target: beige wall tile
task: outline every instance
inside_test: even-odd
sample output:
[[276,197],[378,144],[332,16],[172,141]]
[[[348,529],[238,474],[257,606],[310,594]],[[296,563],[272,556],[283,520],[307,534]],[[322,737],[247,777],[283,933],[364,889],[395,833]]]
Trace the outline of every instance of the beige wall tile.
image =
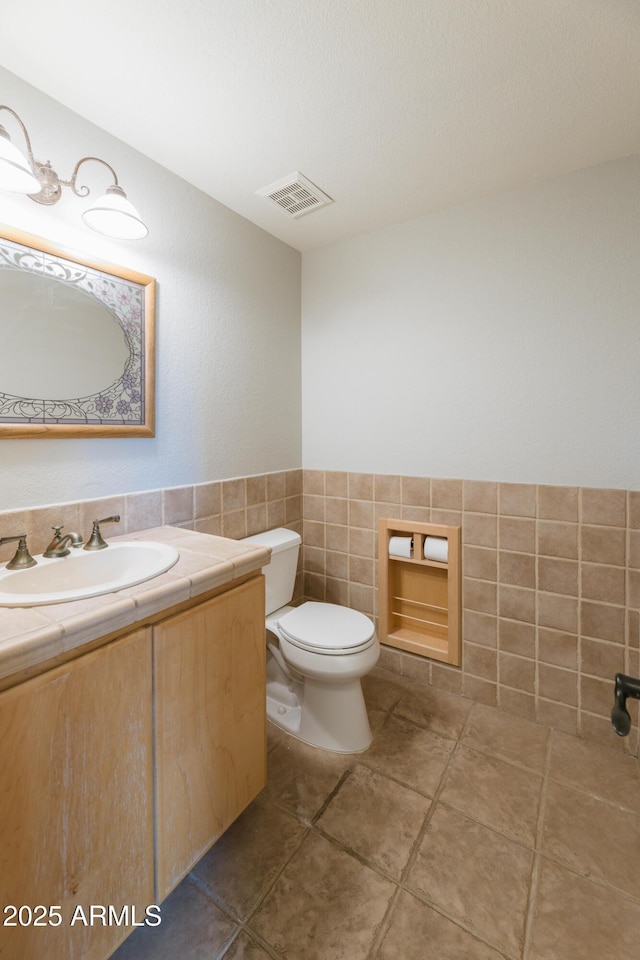
[[373,529],[373,501],[348,500],[348,505],[349,526],[367,529]]
[[431,511],[429,507],[409,506],[401,505],[400,512],[400,518],[409,521],[415,521],[427,523],[431,522]]
[[564,594],[578,596],[578,562],[576,561],[545,557],[538,557],[538,588],[542,591]]
[[247,505],[252,505],[266,502],[267,497],[266,492],[267,488],[266,475],[263,475],[247,477],[245,486],[246,496],[246,501]]
[[348,606],[349,596],[349,582],[345,579],[340,579],[327,576],[326,581],[325,598],[326,602],[334,603],[339,605]]
[[317,470],[303,470],[302,476],[303,494],[325,496],[325,472]]
[[326,551],[326,569],[327,577],[347,581],[349,572],[349,558],[348,554],[335,551]]
[[497,589],[495,584],[484,581],[463,577],[463,601],[465,609],[474,610],[495,615],[497,611]]
[[327,523],[342,524],[346,525],[348,523],[349,509],[349,500],[340,498],[328,497],[324,500],[325,506],[325,519]]
[[497,550],[473,546],[463,546],[463,555],[462,568],[465,575],[470,577],[488,580],[495,581],[497,577]]
[[546,628],[540,627],[538,631],[538,657],[541,662],[552,664],[570,669],[577,670],[578,662],[577,650],[578,646],[578,639],[576,635],[557,631]]
[[303,541],[305,545],[325,548],[325,532],[326,528],[324,523],[305,519],[303,523]]
[[500,549],[535,554],[536,546],[536,523],[533,519],[505,517],[500,516],[498,520],[498,541]]
[[615,489],[582,488],[580,492],[581,498],[581,522],[588,524],[601,524],[609,526],[624,526],[626,522],[626,491]]
[[284,475],[285,483],[285,497],[302,496],[303,492],[303,471],[299,469],[286,471]]
[[348,552],[359,556],[374,557],[377,538],[373,530],[348,528]]
[[246,522],[247,536],[253,536],[268,530],[267,507],[266,503],[259,503],[247,507],[246,512]]
[[[118,529],[118,533],[130,533],[160,525],[162,521],[162,491],[151,491],[142,493],[128,494],[125,499],[126,503],[126,524],[124,530]],[[108,533],[103,530],[103,536],[107,537]],[[102,516],[108,516],[105,512]]]
[[462,480],[452,479],[431,478],[431,506],[440,510],[457,511],[461,511],[463,504],[463,485]]
[[279,527],[284,526],[286,517],[285,507],[285,503],[284,499],[276,499],[267,501],[267,529],[273,529]]
[[326,496],[348,498],[348,475],[346,472],[332,471],[326,471],[325,476],[325,492]]
[[497,512],[497,483],[485,481],[469,481],[465,480],[463,483],[463,507],[465,511],[494,514]]
[[506,653],[500,652],[499,657],[499,674],[500,684],[533,694],[535,687],[535,676],[536,668],[535,661]]
[[628,505],[629,527],[632,529],[640,529],[640,491],[628,491]]
[[582,709],[608,718],[613,704],[612,695],[612,685],[610,680],[603,680],[588,676],[580,675],[580,701]]
[[303,516],[305,520],[310,519],[324,522],[325,518],[325,497],[317,495],[311,495],[303,494]]
[[581,567],[581,594],[584,599],[593,600],[622,605],[625,601],[625,572],[623,568],[606,566],[597,564],[583,563]]
[[464,674],[471,675],[495,682],[497,675],[497,654],[495,650],[487,647],[467,642],[465,645],[465,656],[463,666]]
[[500,551],[499,558],[499,578],[501,584],[508,584],[533,589],[536,585],[535,557],[533,555]]
[[463,695],[471,699],[489,706],[495,706],[497,703],[497,684],[493,682],[471,675],[463,674],[462,683],[462,691]]
[[569,523],[538,521],[537,527],[538,543],[538,552],[543,555],[573,559],[578,559],[578,525],[574,523]]
[[458,668],[447,666],[435,661],[431,665],[431,671],[432,683],[439,688],[454,693],[461,693],[463,676],[462,671]]
[[578,712],[576,708],[567,705],[549,701],[539,698],[536,705],[536,718],[539,723],[546,724],[560,730],[574,734],[577,732],[578,720]]
[[616,672],[624,672],[625,666],[624,648],[619,644],[595,640],[586,637],[581,640],[580,655],[580,667],[582,673],[606,679],[612,682]]
[[492,547],[497,547],[497,521],[496,517],[489,515],[469,513],[464,512],[462,531],[463,543],[470,544],[481,546]]
[[231,539],[241,539],[247,536],[246,517],[246,513],[244,509],[242,510],[230,511],[222,514],[222,535]]
[[630,530],[628,534],[629,538],[629,552],[628,563],[629,567],[636,569],[640,569],[640,531]]
[[376,474],[374,477],[374,491],[373,498],[377,501],[384,501],[390,503],[401,503],[401,476],[381,475]]
[[624,644],[625,634],[625,611],[623,607],[618,607],[606,604],[581,601],[580,608],[581,630],[583,635]]
[[499,617],[507,619],[535,623],[535,608],[536,598],[535,591],[515,586],[500,585],[499,594]]
[[246,486],[244,478],[240,479],[227,480],[222,482],[222,508],[223,512],[228,512],[246,508]]
[[220,482],[200,484],[195,486],[195,517],[198,518],[220,514],[222,510],[222,501],[221,488],[222,486]]
[[275,500],[284,498],[286,491],[286,472],[274,472],[266,475],[267,485],[267,500]]
[[578,488],[540,485],[538,489],[538,515],[539,519],[570,521],[578,521]]
[[373,500],[373,481],[374,479],[372,474],[354,473],[348,474],[348,495],[350,499],[365,500]]
[[499,513],[504,516],[525,517],[535,517],[537,509],[537,491],[535,485],[525,484],[499,483]]
[[526,693],[523,691],[499,685],[498,690],[498,703],[499,707],[509,714],[515,716],[530,720],[535,720],[536,710],[536,703],[534,695]]
[[536,629],[533,623],[500,618],[498,622],[498,635],[500,650],[506,652],[534,659],[536,648]]
[[325,545],[327,549],[347,552],[349,548],[349,528],[346,526],[327,524],[325,530]]
[[355,609],[371,617],[374,612],[374,594],[373,587],[357,583],[350,583],[349,588],[349,605]]
[[466,639],[478,644],[495,648],[497,645],[497,617],[471,610],[465,610],[463,614],[463,635]]
[[302,521],[302,495],[285,498],[285,523],[288,527],[293,523]]
[[538,622],[540,626],[549,627],[564,632],[577,633],[578,605],[577,600],[567,597],[541,593],[538,600]]
[[578,702],[578,676],[575,671],[567,670],[546,664],[540,663],[538,667],[538,692],[540,697],[562,703],[568,706],[576,707]]
[[640,571],[634,570],[630,570],[628,574],[628,604],[631,608],[640,609]]
[[582,526],[580,530],[581,560],[624,566],[626,557],[626,529],[603,526]]
[[370,585],[374,585],[374,569],[373,560],[367,558],[355,556],[349,557],[349,580],[356,583]]
[[194,519],[194,490],[193,486],[186,486],[184,487],[171,488],[163,490],[163,522],[167,524],[180,523]]
[[436,508],[432,506],[431,511],[431,521],[436,524],[455,526],[462,526],[462,521],[463,515],[461,512]]
[[423,507],[429,507],[431,502],[430,495],[430,487],[431,483],[430,478],[414,477],[403,476],[401,479],[401,496],[403,505],[409,505]]

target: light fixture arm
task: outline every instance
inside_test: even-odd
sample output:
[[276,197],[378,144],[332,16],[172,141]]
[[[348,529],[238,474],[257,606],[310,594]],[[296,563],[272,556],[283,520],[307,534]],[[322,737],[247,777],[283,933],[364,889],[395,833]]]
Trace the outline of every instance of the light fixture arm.
[[90,189],[85,185],[77,187],[77,177],[80,166],[87,161],[94,161],[101,164],[107,168],[113,177],[115,186],[119,187],[117,175],[114,169],[105,161],[100,158],[94,157],[82,157],[76,164],[71,177],[69,181],[60,180],[60,183],[65,186],[69,186],[78,197],[85,197],[89,195]]
[[[35,171],[35,162],[30,139],[28,132],[24,123],[19,116],[13,109],[6,105],[0,105],[0,111],[4,110],[11,114],[17,122],[20,127],[26,142],[28,159],[31,166]],[[0,124],[0,129],[4,131],[4,135],[8,136],[1,125]]]

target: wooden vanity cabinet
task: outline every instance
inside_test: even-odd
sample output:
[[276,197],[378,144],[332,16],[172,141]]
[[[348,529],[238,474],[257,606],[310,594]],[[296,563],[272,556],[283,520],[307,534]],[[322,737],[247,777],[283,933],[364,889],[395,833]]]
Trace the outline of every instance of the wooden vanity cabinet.
[[[102,960],[113,952],[128,932],[124,927],[89,922],[89,906],[135,907],[138,918],[145,918],[145,908],[153,903],[152,736],[152,631],[148,626],[0,694],[0,910],[0,957],[10,960]],[[79,905],[87,921],[76,911]]]
[[[34,678],[0,692],[0,960],[106,960],[130,932],[148,917],[157,924],[158,911],[146,912],[160,903],[266,783],[264,576],[258,575],[209,599],[140,628]],[[120,917],[126,907],[128,920],[104,923],[89,911],[112,907]],[[16,906],[16,926],[6,926],[9,906]]]
[[156,878],[157,902],[161,902],[266,784],[265,636],[264,631],[264,578],[260,576],[181,614],[171,616],[154,627],[156,821]]

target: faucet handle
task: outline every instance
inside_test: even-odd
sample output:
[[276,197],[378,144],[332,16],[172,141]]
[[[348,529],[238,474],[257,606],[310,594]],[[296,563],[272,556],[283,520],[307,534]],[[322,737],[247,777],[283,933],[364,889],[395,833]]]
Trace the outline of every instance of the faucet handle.
[[99,520],[94,520],[92,533],[90,538],[83,548],[85,550],[100,550],[106,548],[108,545],[103,538],[100,532],[100,525],[105,523],[116,522],[120,522],[120,515],[116,515]]
[[60,531],[64,528],[64,523],[59,525],[54,525],[50,528],[54,531],[53,541],[58,542],[61,540],[61,533]]
[[14,536],[0,538],[0,545],[18,540],[18,547],[14,556],[11,561],[6,564],[6,569],[10,570],[19,569],[25,569],[33,566],[38,563],[30,554],[27,548],[26,539],[26,534],[22,533]]

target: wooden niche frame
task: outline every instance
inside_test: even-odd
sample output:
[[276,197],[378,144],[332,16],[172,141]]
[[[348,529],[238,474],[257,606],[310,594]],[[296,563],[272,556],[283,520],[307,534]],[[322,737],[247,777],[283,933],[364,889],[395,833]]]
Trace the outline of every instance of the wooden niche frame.
[[[55,246],[47,240],[0,225],[0,439],[119,437],[155,437],[155,279],[127,268],[100,261],[87,259]],[[12,357],[11,344],[16,341],[16,323],[20,323],[18,305],[23,284],[31,286],[27,277],[34,277],[35,302],[50,300],[53,292],[57,301],[70,297],[77,315],[86,296],[88,306],[117,324],[121,329],[127,355],[121,375],[110,382],[96,384],[95,392],[85,389],[82,396],[74,396],[74,357],[67,363],[55,365],[61,384],[61,398],[37,397],[5,392],[2,370],[12,369],[13,389],[18,385],[14,372],[25,365],[25,354]],[[28,343],[28,350],[37,346],[35,335]],[[48,283],[43,297],[42,277]],[[25,382],[25,394],[34,392]],[[17,285],[16,271],[22,274]]]

